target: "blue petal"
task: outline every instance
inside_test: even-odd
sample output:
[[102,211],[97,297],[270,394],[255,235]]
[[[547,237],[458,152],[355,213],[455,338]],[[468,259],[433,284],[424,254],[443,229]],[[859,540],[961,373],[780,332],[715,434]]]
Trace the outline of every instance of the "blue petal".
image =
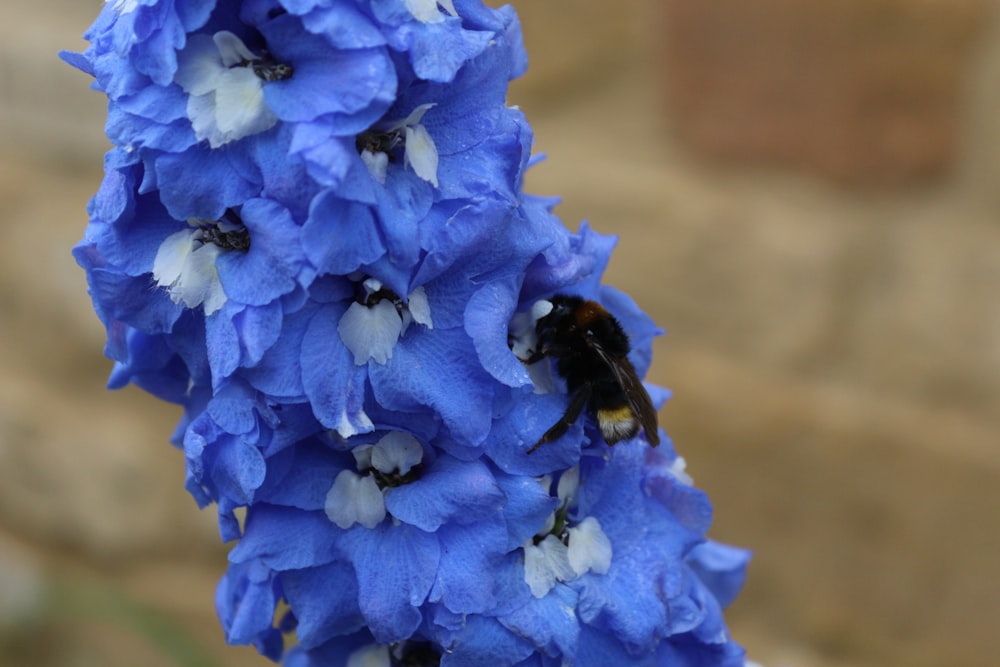
[[732,603],[741,589],[745,580],[747,566],[751,557],[750,551],[708,540],[693,548],[687,555],[687,561],[690,566],[715,597],[722,608]]
[[369,632],[363,630],[351,635],[336,637],[320,646],[307,650],[300,646],[293,647],[286,655],[284,663],[285,667],[347,667],[349,659],[356,651],[374,643],[374,639]]
[[400,103],[408,105],[409,110],[425,103],[437,103],[425,115],[421,122],[434,139],[440,155],[449,155],[470,149],[492,135],[496,124],[506,109],[506,100],[508,64],[504,59],[504,49],[496,44],[485,48],[479,56],[464,66],[452,84],[433,83],[416,89]]
[[187,228],[187,224],[169,216],[156,195],[139,195],[135,198],[133,214],[117,222],[113,230],[117,234],[107,239],[102,239],[102,251],[108,261],[130,275],[137,276],[152,272],[154,260],[160,245],[166,237],[175,232]]
[[[655,467],[651,465],[646,470],[643,484],[647,494],[662,505],[669,513],[673,521],[687,529],[692,535],[701,536],[708,530],[712,519],[712,505],[706,493],[680,481],[665,467]],[[641,442],[635,444],[641,447]]]
[[359,599],[362,611],[372,633],[378,642],[386,644],[409,638],[420,625],[422,617],[419,607],[424,603],[436,576],[440,555],[440,547],[436,537],[411,526],[388,526],[384,523],[371,531],[357,525],[345,533],[340,547],[354,566],[359,586]]
[[507,500],[503,513],[508,533],[507,550],[515,549],[539,532],[558,504],[558,499],[552,496],[532,477],[497,474],[496,479]]
[[573,590],[565,586],[556,586],[550,594],[540,599],[530,596],[528,603],[513,611],[502,616],[499,620],[506,627],[519,636],[529,639],[538,647],[539,652],[551,657],[557,658],[561,656],[568,658],[577,655],[577,643],[581,630],[575,611],[577,596]]
[[364,265],[373,263],[386,252],[373,214],[368,207],[339,199],[332,192],[328,191],[317,196],[311,205],[309,217],[302,231],[303,237],[306,241],[306,253],[311,263],[322,272],[338,275],[347,275]]
[[493,575],[505,551],[506,531],[502,518],[498,515],[482,519],[474,525],[457,526],[453,525],[443,526],[438,533],[441,544],[441,559],[435,584],[429,595],[431,601],[439,601],[452,612],[460,614],[484,613],[495,606],[496,600],[494,593],[495,584]]
[[[352,136],[351,141],[332,135],[330,126],[324,122],[295,124],[289,149],[289,155],[299,157],[304,163],[308,175],[321,185],[332,187],[340,186],[343,181],[349,181],[349,185],[344,185],[345,197],[355,201],[374,203],[374,193],[372,189],[372,181],[358,156]],[[354,171],[363,178],[350,178],[351,167],[358,166]]]
[[419,258],[421,249],[417,241],[421,222],[430,208],[433,200],[432,186],[413,173],[411,169],[400,167],[390,170],[385,187],[376,189],[379,222],[390,258],[394,263],[411,268]]
[[329,563],[336,558],[335,545],[344,532],[331,523],[323,512],[309,512],[263,504],[256,504],[248,510],[244,536],[229,554],[230,562],[237,563],[258,559],[272,569],[280,571],[298,569]]
[[302,22],[308,31],[322,36],[335,46],[344,49],[356,49],[386,45],[385,37],[371,19],[357,8],[341,3],[333,3],[323,7],[317,7],[318,3],[313,0],[286,0],[282,3],[290,12],[303,15]]
[[263,306],[292,291],[297,285],[295,277],[305,264],[305,257],[300,238],[300,227],[294,223],[287,209],[276,202],[264,199],[250,199],[244,203],[240,210],[240,216],[249,233],[250,247],[246,252],[232,251],[221,253],[216,261],[219,277],[227,297],[240,303],[255,306]]
[[212,477],[219,488],[220,492],[240,505],[250,503],[253,499],[253,493],[263,481],[266,471],[266,464],[263,457],[255,446],[239,437],[226,436],[219,439],[216,444],[217,454]]
[[612,633],[606,633],[590,628],[585,628],[580,634],[576,657],[573,664],[579,667],[605,667],[612,665],[623,667],[650,667],[654,665],[664,665],[690,667],[686,661],[682,658],[676,662],[672,661],[653,661],[650,656],[646,655],[635,656],[630,654],[622,644]]
[[231,565],[216,589],[216,609],[226,633],[226,640],[231,644],[254,644],[266,655],[277,660],[281,651],[281,638],[272,625],[277,596],[271,573],[255,561],[244,565]]
[[[432,208],[419,225],[419,244],[427,253],[415,278],[416,284],[425,284],[439,277],[447,278],[446,270],[464,259],[470,259],[501,237],[503,229],[500,223],[508,213],[508,208],[491,199],[448,206],[439,205]],[[441,326],[461,326],[465,305],[456,305],[454,321],[446,325],[443,320]]]
[[[384,365],[369,363],[369,376],[376,401],[390,409],[415,412],[424,405],[437,411],[459,445],[476,446],[484,440],[490,428],[491,413],[482,407],[490,405],[493,393],[489,376],[485,373],[472,352],[471,342],[463,330],[428,330],[422,327],[410,327],[396,347],[393,357]],[[435,368],[434,374],[415,373],[418,368]]]
[[240,346],[237,331],[232,319],[243,307],[228,301],[219,312],[215,313],[206,320],[206,345],[212,373],[213,386],[218,386],[238,368],[240,360]]
[[505,498],[489,470],[483,463],[477,461],[465,463],[446,455],[438,458],[416,481],[390,490],[385,496],[386,508],[393,517],[429,532],[434,532],[445,522],[464,524],[481,520],[488,516],[498,513],[503,506]]
[[484,31],[471,31],[458,28],[459,19],[449,18],[438,23],[426,24],[410,24],[401,29],[400,36],[408,44],[413,70],[421,79],[446,83],[451,82],[462,65],[482,52],[496,36],[492,33]]
[[311,121],[324,114],[339,113],[351,114],[367,109],[372,121],[377,120],[388,108],[395,94],[395,78],[392,63],[382,48],[341,50],[334,49],[327,41],[304,30],[299,20],[291,16],[281,16],[261,28],[270,49],[278,61],[290,64],[293,68],[293,74],[289,79],[273,82],[263,88],[267,106],[284,121]]
[[[664,603],[659,596],[655,580],[649,580],[657,571],[650,571],[650,565],[635,554],[619,554],[616,550],[611,569],[603,576],[586,575],[570,585],[578,590],[580,595],[577,613],[584,623],[609,631],[623,643],[630,652],[648,652],[654,648],[658,639],[670,631],[670,623]],[[636,582],[646,582],[642,586]]]
[[92,298],[110,320],[126,323],[148,334],[169,333],[183,310],[182,306],[171,301],[165,291],[150,292],[149,286],[152,279],[150,275],[136,279],[116,272],[102,269],[94,269],[88,272],[88,281]]
[[227,208],[233,207],[258,194],[260,186],[259,174],[252,176],[255,167],[246,162],[246,157],[236,142],[211,151],[206,144],[198,144],[182,154],[162,154],[155,161],[156,178],[160,187],[161,199],[171,216],[179,220],[190,218],[220,219]]
[[354,435],[343,431],[367,432],[373,429],[364,412],[363,407],[365,392],[365,367],[355,365],[353,355],[341,342],[336,326],[344,311],[343,304],[330,304],[321,308],[311,320],[302,341],[300,366],[303,370],[303,385],[317,419],[328,428],[342,430],[342,435]]
[[294,448],[287,449],[269,459],[267,478],[255,494],[256,501],[311,511],[323,511],[327,494],[339,472],[349,467],[353,468],[355,462],[342,454],[336,454],[323,444],[310,440],[298,442]]
[[495,619],[477,615],[467,617],[465,624],[459,631],[444,635],[438,642],[449,648],[441,657],[441,667],[482,667],[486,665],[515,665],[531,656],[534,651],[533,645],[525,639],[517,636],[505,628]]
[[565,412],[568,398],[564,395],[556,393],[536,395],[528,388],[522,388],[512,392],[514,404],[503,417],[495,421],[485,444],[486,453],[501,470],[510,474],[537,476],[568,468],[576,464],[579,459],[583,434],[582,419],[577,420],[564,436],[555,441],[543,445],[529,455],[526,453]]
[[288,602],[298,621],[296,636],[300,645],[308,649],[314,648],[338,635],[350,634],[364,627],[364,618],[358,603],[359,588],[354,573],[350,565],[344,562],[335,562],[321,567],[284,572],[281,576],[282,589]]
[[302,340],[309,322],[316,310],[315,306],[306,308],[285,317],[283,330],[274,345],[269,348],[257,365],[242,371],[242,375],[254,388],[275,399],[285,399],[291,402],[304,401],[306,397],[302,379],[301,352]]
[[478,356],[485,370],[498,380],[511,387],[519,387],[530,383],[531,379],[524,365],[510,350],[507,339],[507,326],[517,306],[519,285],[514,284],[513,280],[490,282],[472,295],[466,310],[465,319],[465,329],[474,342]]
[[232,323],[237,332],[241,349],[240,366],[254,366],[261,360],[268,349],[277,342],[282,330],[284,310],[280,302],[275,301],[265,306],[257,307],[247,307],[234,316]]

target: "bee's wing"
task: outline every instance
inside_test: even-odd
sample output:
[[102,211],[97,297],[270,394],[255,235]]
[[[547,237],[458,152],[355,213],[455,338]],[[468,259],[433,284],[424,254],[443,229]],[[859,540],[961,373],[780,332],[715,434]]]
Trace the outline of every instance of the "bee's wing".
[[657,413],[650,397],[629,360],[624,356],[618,357],[609,354],[601,345],[591,342],[591,346],[601,359],[610,369],[626,395],[629,405],[641,424],[647,439],[652,446],[657,446],[659,442]]

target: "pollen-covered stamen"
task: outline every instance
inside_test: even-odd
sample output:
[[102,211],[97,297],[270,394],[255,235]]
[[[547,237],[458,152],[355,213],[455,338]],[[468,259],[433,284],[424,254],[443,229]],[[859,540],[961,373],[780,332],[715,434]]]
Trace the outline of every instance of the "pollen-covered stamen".
[[294,69],[289,65],[275,61],[271,57],[269,53],[265,51],[260,59],[252,61],[244,61],[241,63],[244,67],[249,66],[257,77],[266,82],[271,82],[285,80],[291,78]]
[[395,308],[401,319],[403,319],[406,308],[406,304],[400,296],[374,279],[368,279],[355,285],[355,301],[364,306],[370,308],[383,301],[389,301]]
[[397,158],[394,154],[395,149],[404,147],[405,143],[404,133],[400,129],[387,131],[372,128],[363,132],[356,137],[356,148],[359,154],[369,153],[374,154],[385,154],[389,162],[395,162]]
[[197,227],[200,232],[195,238],[205,244],[213,244],[224,250],[232,250],[246,252],[250,249],[250,239],[249,232],[237,214],[231,210],[227,210],[223,218],[214,221],[205,219],[195,218],[190,219],[188,223]]
[[408,484],[420,478],[420,470],[419,466],[412,469],[407,474],[401,474],[397,472],[383,473],[377,470],[372,471],[373,476],[380,489],[395,488]]

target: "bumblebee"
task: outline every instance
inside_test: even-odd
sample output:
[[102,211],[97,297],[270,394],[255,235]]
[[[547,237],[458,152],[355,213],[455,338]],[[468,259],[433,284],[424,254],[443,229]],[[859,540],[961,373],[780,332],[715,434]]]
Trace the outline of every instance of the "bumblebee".
[[596,302],[569,295],[556,295],[549,299],[553,309],[538,319],[535,327],[537,347],[523,363],[532,364],[546,357],[553,357],[556,361],[556,371],[564,378],[571,397],[565,413],[528,452],[561,437],[579,417],[585,406],[589,407],[607,444],[611,445],[634,436],[642,429],[648,442],[653,446],[659,445],[657,413],[647,392],[643,386],[627,356],[631,348],[628,338],[617,319]]

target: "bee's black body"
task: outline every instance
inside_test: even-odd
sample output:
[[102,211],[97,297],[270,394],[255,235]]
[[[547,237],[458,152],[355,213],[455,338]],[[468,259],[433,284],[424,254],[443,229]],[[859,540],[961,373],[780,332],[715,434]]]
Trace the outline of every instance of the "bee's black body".
[[641,428],[650,444],[654,446],[659,444],[656,412],[651,400],[627,357],[630,350],[629,340],[619,322],[598,303],[573,296],[557,295],[549,299],[553,309],[538,320],[536,326],[537,348],[525,363],[533,363],[547,356],[556,358],[556,371],[565,379],[571,399],[566,412],[529,451],[562,436],[577,419],[585,406],[589,406],[607,443],[612,445],[621,440],[635,436]]

